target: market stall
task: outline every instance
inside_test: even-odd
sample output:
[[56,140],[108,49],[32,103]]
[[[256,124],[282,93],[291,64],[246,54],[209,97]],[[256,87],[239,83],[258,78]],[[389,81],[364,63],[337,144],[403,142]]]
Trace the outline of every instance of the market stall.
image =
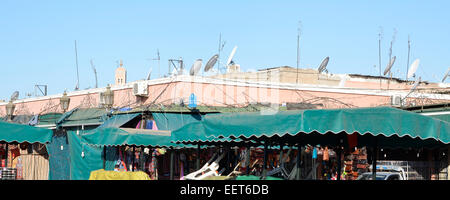
[[33,127],[27,125],[17,124],[0,121],[0,150],[1,170],[0,175],[2,180],[14,180],[18,179],[29,180],[48,180],[49,164],[46,146],[51,140],[53,132],[47,129]]
[[[275,144],[295,146],[300,150],[306,145],[312,145],[317,151],[317,145],[324,147],[333,147],[337,158],[337,179],[341,178],[344,157],[355,152],[358,148],[366,147],[372,150],[372,165],[376,165],[378,148],[447,148],[450,141],[450,124],[444,121],[389,107],[379,107],[375,108],[337,109],[281,111],[271,115],[265,115],[258,112],[250,113],[239,113],[219,114],[212,116],[207,116],[200,122],[187,125],[172,133],[180,137],[178,141],[193,141],[188,138],[182,138],[190,134],[202,135],[200,140],[207,138],[225,138],[262,141],[267,153],[267,146]],[[300,166],[296,165],[297,175],[296,179],[300,179]],[[296,154],[297,163],[301,163],[301,153]],[[267,154],[263,163],[265,170],[267,166]],[[361,159],[364,155],[355,155]],[[368,163],[360,162],[361,166]],[[350,166],[354,163],[346,162]],[[372,173],[375,177],[376,170]]]

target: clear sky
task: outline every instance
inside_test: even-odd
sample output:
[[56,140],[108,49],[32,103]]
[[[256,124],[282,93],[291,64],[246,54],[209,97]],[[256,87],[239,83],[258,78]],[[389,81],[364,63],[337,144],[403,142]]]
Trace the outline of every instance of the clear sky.
[[150,60],[155,57],[158,48],[161,55],[161,73],[167,73],[168,59],[182,57],[188,70],[196,59],[201,58],[205,62],[218,51],[220,33],[225,43],[222,60],[226,58],[234,46],[238,46],[234,60],[245,71],[286,65],[296,67],[297,31],[301,20],[300,55],[300,68],[316,68],[326,56],[331,56],[328,68],[330,73],[356,73],[368,75],[378,75],[378,34],[382,26],[382,70],[388,62],[389,46],[396,28],[397,32],[392,53],[397,59],[392,70],[395,77],[405,78],[407,55],[408,34],[411,39],[410,65],[417,57],[421,60],[417,75],[428,81],[439,82],[450,65],[450,2],[445,0],[439,1],[388,1],[338,1],[334,0],[326,1],[232,1],[113,1],[39,1],[1,0],[0,5],[0,60],[2,71],[0,90],[0,99],[8,100],[14,91],[20,91],[20,98],[24,98],[26,93],[35,93],[35,84],[48,85],[48,94],[62,93],[66,89],[73,92],[77,81],[75,60],[74,41],[77,40],[78,56],[81,89],[95,86],[95,77],[90,65],[91,58],[97,69],[100,88],[114,82],[114,72],[118,60],[122,59],[128,74],[128,81],[144,79],[150,67],[153,67],[152,79],[159,75],[157,61]]

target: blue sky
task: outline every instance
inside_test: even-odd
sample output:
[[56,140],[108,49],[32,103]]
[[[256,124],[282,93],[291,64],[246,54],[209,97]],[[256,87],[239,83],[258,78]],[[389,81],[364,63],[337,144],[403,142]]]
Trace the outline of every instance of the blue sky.
[[236,44],[238,48],[233,61],[241,65],[243,71],[287,65],[296,67],[297,29],[301,20],[300,63],[301,68],[317,68],[325,56],[331,56],[328,68],[331,73],[357,73],[369,75],[378,75],[378,34],[381,26],[383,30],[382,51],[382,65],[383,71],[388,61],[389,45],[396,28],[397,32],[392,54],[398,57],[392,70],[396,77],[405,78],[408,34],[411,38],[411,50],[410,63],[417,58],[422,59],[417,73],[424,80],[436,82],[441,80],[443,74],[450,65],[450,22],[449,1],[254,1],[69,1],[43,1],[1,0],[0,5],[0,60],[3,73],[0,86],[0,99],[8,100],[14,91],[20,91],[20,98],[24,98],[26,93],[35,93],[34,84],[47,84],[49,94],[63,93],[64,89],[73,90],[77,82],[74,47],[74,40],[77,40],[78,56],[81,89],[95,86],[95,79],[89,62],[92,58],[98,72],[99,88],[114,82],[114,71],[118,60],[122,59],[128,74],[128,81],[144,79],[150,67],[154,67],[152,78],[159,76],[157,62],[150,60],[156,57],[156,49],[159,49],[161,56],[161,73],[167,73],[168,59],[182,57],[188,69],[196,59],[201,58],[205,62],[218,51],[219,33],[225,43],[222,60],[226,58]]

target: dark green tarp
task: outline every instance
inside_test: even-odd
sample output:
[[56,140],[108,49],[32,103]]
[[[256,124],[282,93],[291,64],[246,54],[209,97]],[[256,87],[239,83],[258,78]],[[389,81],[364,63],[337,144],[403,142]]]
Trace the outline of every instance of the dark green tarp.
[[57,125],[58,127],[79,126],[95,125],[99,125],[101,124],[108,118],[107,115],[109,112],[104,108],[77,108],[63,114],[57,121]]
[[103,124],[99,126],[99,128],[114,127],[118,128],[125,124],[136,117],[140,115],[141,114],[135,113],[131,114],[124,114],[114,115],[103,123]]
[[0,141],[12,142],[16,142],[20,143],[25,142],[33,143],[37,142],[42,144],[50,142],[53,134],[52,130],[42,128],[34,127],[27,125],[17,124],[1,121],[0,122]]
[[199,113],[185,113],[187,114],[179,113],[152,113],[152,115],[154,119],[159,130],[175,130],[181,128],[181,127],[190,123],[195,122],[201,121],[204,117],[205,116]]
[[38,125],[56,125],[56,124],[59,118],[60,119],[63,114],[59,113],[46,113],[48,114],[39,115]]
[[[127,129],[111,127],[99,127],[83,135],[82,136],[82,142],[86,144],[101,146],[112,146],[131,145],[144,146],[163,147],[180,146],[170,142],[170,131],[157,131],[142,129],[134,129],[133,132],[128,131],[132,129]],[[165,134],[167,135],[160,135]]]
[[213,137],[255,138],[268,137],[279,137],[309,134],[319,140],[324,138],[316,135],[331,133],[329,137],[337,137],[338,133],[344,133],[348,134],[357,133],[360,135],[380,136],[397,138],[407,136],[411,138],[418,138],[422,140],[429,139],[433,139],[446,144],[450,143],[450,123],[440,120],[418,114],[389,107],[376,107],[374,108],[334,109],[281,111],[271,115],[263,115],[259,112],[218,114],[204,117],[202,121],[190,124],[172,132],[177,141],[191,141],[200,140],[205,141]]

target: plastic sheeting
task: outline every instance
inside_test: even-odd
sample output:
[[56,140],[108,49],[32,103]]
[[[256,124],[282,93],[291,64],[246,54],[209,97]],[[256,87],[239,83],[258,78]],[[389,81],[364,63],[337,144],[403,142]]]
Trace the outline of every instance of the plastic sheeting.
[[48,145],[47,143],[47,148],[49,156],[49,169],[50,167],[49,176],[49,180],[70,180],[70,147],[68,141],[67,134],[62,131],[58,131],[53,134],[52,140]]
[[96,170],[103,169],[103,162],[102,158],[103,152],[103,148],[94,146],[88,145],[81,143],[81,135],[85,131],[79,130],[80,135],[77,135],[76,129],[67,130],[67,134],[70,146],[70,180],[89,180],[90,172]]

